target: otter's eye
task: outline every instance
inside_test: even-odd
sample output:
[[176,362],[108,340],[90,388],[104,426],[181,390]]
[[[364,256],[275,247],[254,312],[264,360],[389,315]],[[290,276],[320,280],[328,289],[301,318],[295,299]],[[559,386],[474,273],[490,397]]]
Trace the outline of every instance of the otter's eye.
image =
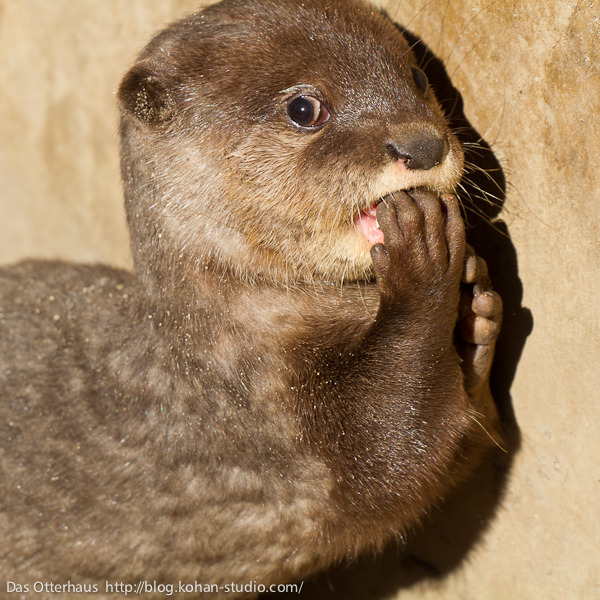
[[412,67],[412,73],[414,81],[418,88],[424,95],[428,92],[429,85],[428,79],[426,75],[422,70],[417,67]]
[[288,104],[287,111],[290,118],[296,125],[307,128],[316,127],[326,122],[329,118],[330,114],[326,107],[317,98],[310,96],[299,96],[290,100]]

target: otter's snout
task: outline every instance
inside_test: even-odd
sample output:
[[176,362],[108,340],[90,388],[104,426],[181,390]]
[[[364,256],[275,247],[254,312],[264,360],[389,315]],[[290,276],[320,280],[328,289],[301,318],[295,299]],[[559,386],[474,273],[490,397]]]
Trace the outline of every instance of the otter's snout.
[[442,163],[448,151],[448,144],[446,138],[436,132],[432,131],[414,130],[415,129],[404,132],[395,139],[387,142],[386,148],[393,159],[404,163],[405,167],[410,170],[428,170]]

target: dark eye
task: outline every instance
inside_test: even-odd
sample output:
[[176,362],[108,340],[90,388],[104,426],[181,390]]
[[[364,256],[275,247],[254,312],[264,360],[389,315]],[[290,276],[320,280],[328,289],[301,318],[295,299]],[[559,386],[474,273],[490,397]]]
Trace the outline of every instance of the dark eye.
[[316,127],[326,122],[329,118],[330,114],[326,107],[317,98],[310,96],[299,96],[290,100],[288,104],[287,111],[290,118],[296,125],[307,128]]
[[417,67],[412,67],[412,73],[414,81],[418,88],[424,95],[428,92],[429,85],[428,79],[426,75],[422,70]]

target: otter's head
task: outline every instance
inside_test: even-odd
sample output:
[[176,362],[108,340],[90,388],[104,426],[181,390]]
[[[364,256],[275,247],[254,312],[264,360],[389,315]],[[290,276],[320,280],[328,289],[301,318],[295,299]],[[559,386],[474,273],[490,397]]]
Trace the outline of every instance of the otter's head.
[[353,0],[226,0],[167,28],[148,45],[121,83],[118,96],[122,113],[123,159],[122,164],[128,215],[138,276],[153,270],[154,263],[186,279],[206,268],[220,268],[246,278],[264,278],[276,281],[361,279],[371,277],[370,245],[383,239],[375,221],[375,206],[387,195],[398,190],[424,186],[442,193],[454,190],[463,168],[463,154],[406,42],[395,25],[372,6]]

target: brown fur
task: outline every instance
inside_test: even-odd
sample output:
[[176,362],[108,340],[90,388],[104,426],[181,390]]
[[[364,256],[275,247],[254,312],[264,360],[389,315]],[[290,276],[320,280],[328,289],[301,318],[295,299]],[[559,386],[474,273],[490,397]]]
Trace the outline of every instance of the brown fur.
[[[378,546],[417,521],[483,444],[472,410],[494,414],[485,375],[469,398],[454,341],[464,249],[464,231],[455,198],[437,195],[451,191],[462,173],[462,153],[431,92],[421,93],[410,72],[415,62],[397,27],[372,7],[349,0],[227,0],[167,28],[152,41],[123,80],[118,95],[122,113],[122,170],[136,275],[106,268],[35,262],[1,270],[1,481],[0,562],[8,580],[93,582],[122,581],[271,583],[302,578],[345,556]],[[430,131],[444,138],[447,151],[441,164],[426,170],[399,169],[386,142]],[[297,91],[317,95],[331,110],[331,120],[317,131],[301,131],[286,118],[287,98]],[[357,236],[352,220],[383,197],[377,213],[386,242],[371,249]]]

